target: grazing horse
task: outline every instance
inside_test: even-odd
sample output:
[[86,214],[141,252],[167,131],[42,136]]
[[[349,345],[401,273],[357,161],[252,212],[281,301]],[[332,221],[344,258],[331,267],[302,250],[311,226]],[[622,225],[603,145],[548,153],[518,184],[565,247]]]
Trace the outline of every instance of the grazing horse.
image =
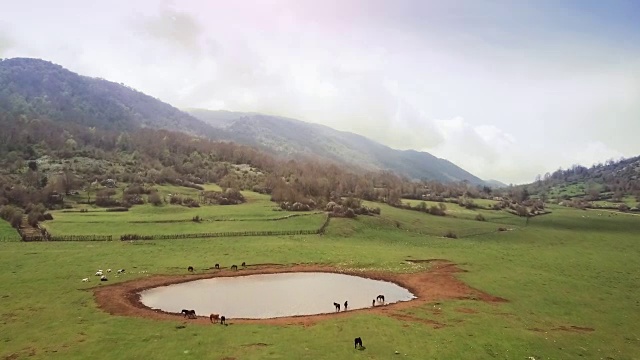
[[189,272],[193,272],[194,270],[193,266],[189,266],[188,269]]
[[210,314],[210,318],[209,316],[211,322],[213,323],[217,323],[220,319],[220,318],[219,314]]
[[236,266],[235,264],[231,266],[231,270],[237,270],[238,269],[237,264]]
[[344,311],[347,311],[348,305],[348,301],[345,301],[344,306]]
[[222,324],[226,325],[226,318],[225,316],[221,316],[220,319],[220,324]]
[[216,263],[215,265],[215,269],[220,269],[220,265]]
[[246,268],[246,263],[244,262],[242,262],[241,266],[244,268]]
[[361,348],[363,348],[363,343],[361,338],[359,337],[358,337],[354,339],[354,348],[358,349],[358,345]]
[[195,319],[196,318],[196,314],[195,310],[190,310],[184,309],[180,312],[185,316],[183,317],[187,317],[191,319]]
[[385,298],[384,295],[378,295],[376,299],[376,300],[380,301],[384,303],[385,302]]
[[336,302],[333,303],[335,307],[337,312],[341,311],[340,310],[340,304],[338,303],[334,303]]

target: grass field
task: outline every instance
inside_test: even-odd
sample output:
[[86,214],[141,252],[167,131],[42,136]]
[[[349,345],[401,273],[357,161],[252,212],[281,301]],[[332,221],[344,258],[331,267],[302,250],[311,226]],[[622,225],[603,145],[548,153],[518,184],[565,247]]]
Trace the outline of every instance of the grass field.
[[[117,237],[123,234],[133,234],[144,235],[252,231],[295,230],[314,230],[319,228],[327,217],[321,213],[298,213],[282,211],[265,195],[245,191],[247,202],[239,205],[215,205],[192,208],[176,205],[153,206],[149,204],[135,206],[126,212],[107,212],[103,209],[94,208],[86,212],[53,211],[54,220],[42,224],[52,235],[112,235]],[[184,193],[193,189],[161,186],[158,191],[172,193]],[[196,215],[203,220],[198,223],[191,221]]]
[[[495,218],[480,222],[450,216],[441,217],[375,204],[383,209],[381,216],[350,219],[332,219],[325,235],[199,239],[178,241],[38,243],[0,242],[0,359],[393,359],[529,359],[639,359],[640,350],[640,303],[637,296],[640,283],[640,217],[621,214],[608,217],[588,216],[590,212],[553,206],[551,214],[532,218],[526,227],[520,218],[489,211]],[[216,263],[315,263],[350,269],[374,269],[398,272],[416,271],[420,266],[403,261],[409,259],[449,259],[468,271],[458,276],[472,286],[509,301],[493,305],[471,300],[454,300],[401,311],[414,317],[433,320],[446,325],[438,330],[427,324],[383,315],[360,313],[335,317],[308,327],[236,324],[221,326],[181,325],[183,320],[161,321],[108,315],[96,307],[90,287],[99,286],[94,279],[88,284],[79,281],[101,268],[128,268],[132,273],[113,282],[155,274],[180,274],[188,264],[201,269]],[[279,215],[258,199],[241,206],[211,207],[208,217],[240,216],[245,205],[248,218],[268,218]],[[478,235],[455,239],[438,238],[443,230]],[[361,336],[367,350],[354,351],[352,338]],[[484,232],[504,224],[515,230],[506,232]],[[590,331],[553,330],[563,327],[594,328]],[[142,207],[124,216],[155,209]],[[476,313],[461,313],[459,308],[471,309]],[[116,221],[112,226],[129,226]],[[63,221],[65,214],[53,221]],[[434,313],[434,305],[442,310]]]
[[0,219],[0,242],[9,241],[17,241],[21,240],[16,230],[12,228],[10,224],[7,221]]

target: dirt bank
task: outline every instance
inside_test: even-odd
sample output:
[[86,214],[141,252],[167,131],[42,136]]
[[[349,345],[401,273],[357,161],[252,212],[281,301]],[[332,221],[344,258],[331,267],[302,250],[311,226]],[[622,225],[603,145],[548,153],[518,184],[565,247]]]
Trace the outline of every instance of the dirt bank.
[[[399,274],[376,271],[347,271],[332,267],[309,265],[283,265],[269,264],[257,265],[238,271],[231,271],[227,269],[217,270],[201,274],[177,275],[161,275],[138,279],[122,283],[97,287],[93,289],[96,302],[100,308],[111,314],[164,320],[185,321],[181,314],[174,314],[148,308],[141,303],[139,293],[143,290],[150,288],[206,278],[297,272],[324,272],[339,273],[393,282],[410,290],[418,298],[414,300],[370,308],[353,310],[346,312],[267,319],[229,319],[231,323],[253,323],[282,325],[291,324],[311,325],[319,321],[338,316],[348,316],[353,313],[365,312],[392,315],[387,311],[415,307],[431,302],[450,299],[473,299],[489,302],[504,302],[505,300],[472,288],[456,278],[455,274],[463,271],[454,264],[444,260],[423,260],[431,264],[431,268],[426,271],[408,274]],[[209,324],[209,318],[199,317],[187,322]]]

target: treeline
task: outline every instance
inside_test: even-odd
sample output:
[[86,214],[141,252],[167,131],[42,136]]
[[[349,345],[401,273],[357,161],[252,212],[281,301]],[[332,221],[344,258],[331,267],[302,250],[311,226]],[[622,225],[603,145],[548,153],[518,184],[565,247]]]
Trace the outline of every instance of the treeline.
[[[223,142],[217,142],[167,130],[140,129],[129,132],[110,131],[68,123],[53,122],[43,118],[34,119],[21,115],[0,113],[0,161],[4,170],[0,177],[0,205],[12,204],[25,210],[30,204],[41,204],[48,209],[62,206],[64,197],[78,190],[85,190],[104,206],[115,206],[123,204],[111,203],[115,190],[106,188],[94,189],[91,184],[101,184],[110,179],[143,187],[150,184],[171,184],[201,189],[203,183],[216,183],[224,188],[252,190],[270,195],[276,203],[303,204],[311,209],[324,209],[329,202],[339,203],[344,196],[399,205],[401,198],[476,197],[490,197],[493,191],[487,187],[478,187],[465,183],[445,184],[429,181],[415,182],[387,171],[365,173],[352,171],[331,163],[310,160],[302,161],[280,159],[246,146]],[[161,201],[155,195],[132,191],[125,194],[125,202],[134,204],[143,201],[143,193],[152,204]],[[217,201],[235,203],[243,201],[235,193],[211,194]],[[233,164],[247,164],[241,171]]]

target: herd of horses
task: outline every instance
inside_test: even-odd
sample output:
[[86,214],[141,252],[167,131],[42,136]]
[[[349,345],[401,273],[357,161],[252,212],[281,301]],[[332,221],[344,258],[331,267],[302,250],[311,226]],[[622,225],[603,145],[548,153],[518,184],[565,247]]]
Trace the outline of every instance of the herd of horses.
[[[209,317],[211,323],[219,323],[226,326],[226,318],[224,315],[214,314],[210,314]],[[197,318],[195,310],[183,309],[181,312],[185,318],[193,319]],[[356,337],[354,340],[354,347],[356,350],[359,346],[361,350],[364,349],[363,343],[361,337]],[[378,295],[372,302],[372,306],[375,306],[377,302],[385,303],[385,299],[384,295]],[[333,305],[338,313],[341,309],[341,304],[334,302]],[[344,301],[344,311],[347,311],[348,307],[348,301]],[[235,264],[231,266],[231,270],[235,271],[239,268]],[[195,271],[193,266],[189,266],[187,270],[191,272]],[[217,262],[214,267],[216,269],[220,269],[220,266]],[[246,263],[244,262],[241,264],[242,268],[246,268]]]
[[[222,316],[218,314],[210,314],[209,318],[210,318],[211,323],[218,323],[218,322],[223,325],[227,324],[226,323],[226,318],[223,314]],[[181,312],[185,318],[193,319],[197,318],[195,310],[189,309],[182,309]]]
[[[236,271],[238,270],[238,266],[234,264],[230,267],[231,270]],[[195,270],[193,266],[190,266],[187,268],[188,272],[194,272],[194,270]],[[242,262],[241,266],[242,268],[246,268],[247,267],[246,262]],[[220,269],[220,264],[216,263],[214,266],[215,269]]]

